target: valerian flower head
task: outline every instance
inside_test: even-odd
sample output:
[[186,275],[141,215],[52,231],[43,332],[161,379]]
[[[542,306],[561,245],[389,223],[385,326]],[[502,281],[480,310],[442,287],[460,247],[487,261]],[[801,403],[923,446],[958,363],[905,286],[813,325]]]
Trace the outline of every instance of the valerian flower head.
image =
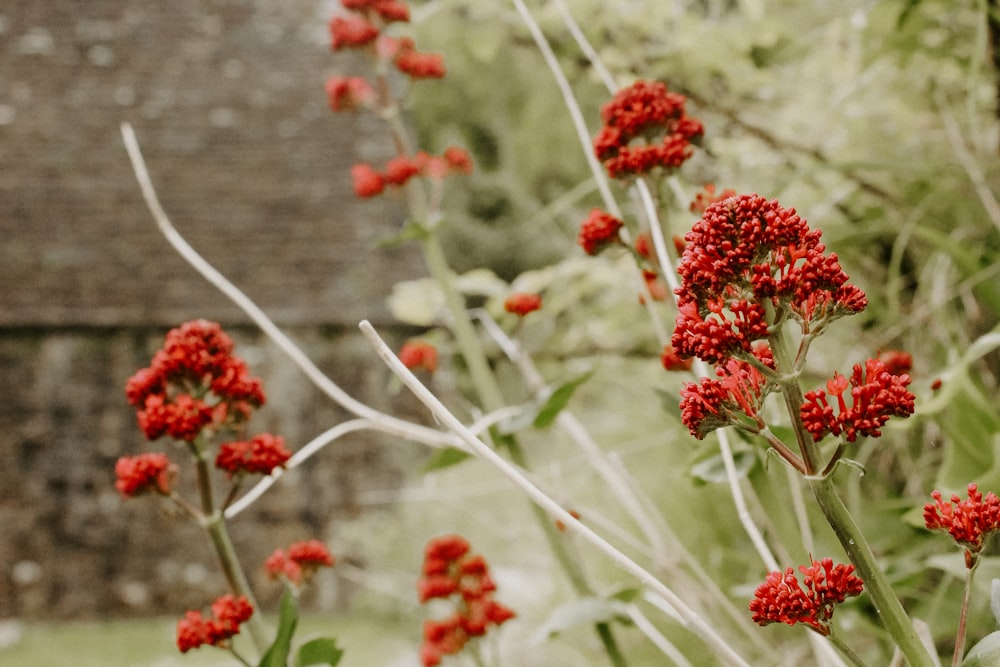
[[764,581],[755,591],[754,597],[748,605],[755,622],[762,626],[777,622],[793,625],[803,623],[825,636],[830,634],[832,616],[837,605],[843,602],[846,598],[859,595],[863,589],[863,581],[853,574],[854,566],[849,564],[834,564],[830,557],[819,561],[813,560],[810,566],[800,566],[799,570],[804,576],[801,584],[790,566],[784,572],[776,571],[769,573]]
[[664,83],[641,80],[620,90],[602,109],[601,115],[604,125],[594,140],[595,154],[604,164],[610,176],[614,178],[627,178],[648,173],[656,169],[674,170],[692,155],[692,144],[698,141],[704,132],[703,124],[685,113],[685,96],[668,90]]
[[620,219],[598,208],[593,208],[583,222],[579,230],[577,242],[588,255],[595,255],[601,250],[610,245],[621,242],[619,231],[625,225]]
[[684,238],[686,245],[677,270],[682,282],[677,292],[680,311],[671,342],[681,355],[697,356],[710,363],[718,363],[731,355],[746,356],[755,340],[767,338],[769,328],[774,322],[769,310],[797,320],[805,333],[816,334],[830,321],[841,316],[860,312],[868,305],[864,292],[849,283],[834,254],[824,254],[825,247],[820,241],[821,232],[813,229],[791,208],[784,208],[775,200],[767,200],[755,193],[731,197],[712,203]]
[[[716,368],[717,379],[702,378],[700,383],[690,382],[682,386],[680,407],[682,422],[696,438],[701,439],[715,429],[732,425],[740,425],[752,431],[759,430],[758,412],[764,400],[774,387],[757,367],[746,361],[730,358]],[[754,355],[763,366],[773,369],[774,363],[770,348],[765,345],[757,345],[753,350]]]
[[521,317],[542,308],[542,300],[541,296],[535,293],[515,292],[508,296],[504,303],[504,307],[505,311],[512,313]]
[[254,609],[245,596],[222,595],[211,604],[212,617],[208,618],[198,611],[188,611],[182,619],[178,621],[176,634],[178,648],[183,653],[204,645],[211,645],[219,647],[229,646],[229,639],[240,632],[240,626],[252,616]]
[[[915,396],[905,388],[911,383],[909,375],[891,373],[880,359],[868,359],[863,366],[855,363],[850,379],[837,374],[826,383],[826,391],[818,389],[806,393],[800,410],[804,425],[817,442],[829,433],[837,436],[843,435],[848,442],[855,442],[859,436],[880,437],[882,426],[893,416],[906,418],[914,412]],[[830,404],[828,397],[836,397],[836,411]],[[849,406],[844,394],[849,394],[851,400]]]
[[260,378],[250,376],[246,362],[232,354],[233,342],[217,323],[196,319],[168,332],[163,347],[154,354],[150,367],[141,369],[126,382],[126,398],[136,408],[139,424],[148,439],[154,440],[164,435],[183,441],[193,441],[206,427],[243,421],[249,417],[252,410],[264,404],[266,399]]
[[966,565],[970,568],[974,565],[985,544],[986,539],[993,533],[1000,531],[1000,499],[992,492],[983,495],[978,489],[976,484],[969,484],[967,488],[968,499],[963,500],[957,495],[952,495],[949,502],[944,501],[941,492],[936,490],[932,492],[933,503],[926,504],[924,508],[924,518],[926,527],[931,530],[946,530],[958,544],[966,549]]
[[487,561],[480,555],[471,553],[471,547],[466,539],[458,535],[444,535],[433,539],[426,544],[422,574],[417,584],[418,595],[421,604],[433,599],[451,600],[456,611],[444,619],[424,621],[424,641],[420,653],[421,664],[428,667],[439,664],[444,656],[458,654],[470,638],[484,636],[490,626],[498,626],[515,616],[513,611],[492,598],[497,586],[490,576]]

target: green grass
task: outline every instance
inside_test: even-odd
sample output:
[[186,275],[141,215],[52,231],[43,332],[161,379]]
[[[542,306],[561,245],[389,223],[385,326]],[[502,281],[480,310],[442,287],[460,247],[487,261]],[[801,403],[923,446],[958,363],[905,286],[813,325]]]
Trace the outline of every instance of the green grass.
[[[10,647],[0,648],[0,664],[14,666],[49,667],[174,667],[230,667],[239,664],[226,652],[208,646],[182,655],[174,645],[175,618],[131,621],[27,624],[19,641]],[[367,667],[373,665],[414,664],[419,637],[404,635],[405,630],[394,621],[366,618],[332,616],[310,617],[304,619],[298,635],[299,639],[318,633],[335,636],[346,652],[340,665]]]

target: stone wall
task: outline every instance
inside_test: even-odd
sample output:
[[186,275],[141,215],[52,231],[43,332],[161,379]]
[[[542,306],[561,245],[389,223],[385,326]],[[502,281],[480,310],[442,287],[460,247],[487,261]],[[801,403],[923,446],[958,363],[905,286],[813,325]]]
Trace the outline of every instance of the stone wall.
[[[182,262],[158,233],[143,204],[118,133],[121,121],[133,123],[166,211],[188,240],[300,341],[320,366],[362,400],[385,407],[385,373],[355,328],[362,317],[389,327],[384,298],[395,281],[424,273],[413,249],[379,249],[376,241],[398,229],[403,213],[392,201],[358,202],[351,193],[348,169],[357,159],[380,160],[390,151],[377,121],[369,116],[329,113],[322,84],[335,65],[326,41],[326,22],[335,3],[300,0],[183,0],[143,4],[124,0],[8,0],[0,6],[0,289],[0,478],[0,617],[80,617],[159,612],[204,604],[215,565],[198,530],[151,502],[122,503],[113,490],[113,465],[118,456],[147,450],[123,395],[124,380],[147,363],[167,328],[198,316],[221,321],[238,341],[238,352],[264,380],[270,401],[253,427],[280,433],[295,447],[346,417],[270,346],[240,312]],[[322,536],[336,519],[360,510],[353,501],[360,488],[393,488],[416,453],[361,433],[336,444],[235,523],[234,538],[250,564],[290,540]],[[404,332],[388,332],[398,342]]]

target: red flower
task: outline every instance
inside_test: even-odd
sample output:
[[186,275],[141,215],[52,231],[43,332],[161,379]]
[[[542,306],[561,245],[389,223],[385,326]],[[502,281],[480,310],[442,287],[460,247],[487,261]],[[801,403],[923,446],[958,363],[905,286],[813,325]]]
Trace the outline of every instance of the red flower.
[[[691,144],[699,139],[704,131],[702,124],[684,113],[685,96],[668,91],[665,83],[641,81],[622,89],[602,109],[603,128],[594,139],[595,154],[604,164],[610,176],[617,178],[643,174],[658,168],[675,169],[691,156]],[[644,140],[641,144],[634,143],[636,139]]]
[[504,303],[504,307],[506,311],[522,317],[531,312],[541,309],[542,305],[542,299],[540,295],[532,293],[515,292],[508,296]]
[[265,570],[271,578],[283,578],[295,586],[300,585],[311,577],[319,567],[330,567],[334,565],[335,560],[324,543],[318,540],[310,540],[292,543],[287,550],[276,549],[265,561]]
[[361,16],[354,16],[342,17],[338,16],[333,18],[328,25],[331,37],[331,50],[340,50],[346,48],[355,48],[365,46],[374,42],[380,34],[378,28],[365,18]]
[[375,12],[383,21],[388,22],[398,21],[401,22],[408,22],[410,17],[408,6],[403,2],[396,0],[341,0],[341,5],[347,9],[364,13],[371,11]]
[[451,169],[466,175],[473,173],[474,166],[471,158],[467,151],[459,147],[451,146],[445,149],[443,156],[445,160]]
[[[680,405],[682,422],[696,438],[701,439],[708,433],[718,428],[738,424],[754,431],[759,430],[759,420],[758,411],[764,399],[773,388],[758,368],[745,361],[732,358],[717,367],[716,372],[719,379],[701,378],[700,383],[688,382],[682,388]],[[769,346],[759,345],[752,352],[767,367],[774,368]]]
[[765,318],[766,305],[786,310],[799,323],[805,333],[816,335],[834,318],[862,311],[867,304],[864,292],[849,283],[834,254],[824,255],[819,230],[813,230],[792,210],[756,195],[741,195],[712,203],[685,237],[686,246],[677,270],[683,282],[677,292],[680,310],[672,341],[679,354],[698,356],[712,364],[733,354],[746,353],[752,341],[766,337],[769,324]]
[[117,479],[115,487],[123,497],[131,497],[148,491],[167,495],[171,492],[177,472],[177,468],[164,453],[148,453],[130,457],[122,457],[116,462],[115,470]]
[[909,374],[912,369],[913,363],[913,359],[910,353],[900,350],[887,350],[879,353],[878,358],[885,366],[887,371],[895,375]]
[[696,194],[695,198],[691,203],[689,207],[690,211],[694,213],[703,214],[710,205],[736,195],[736,191],[731,189],[726,189],[717,195],[715,191],[716,189],[715,184],[709,183],[704,186],[702,190]]
[[[913,413],[915,396],[905,388],[910,382],[909,374],[895,375],[889,372],[883,362],[877,359],[868,359],[863,367],[855,363],[850,380],[837,374],[827,383],[827,391],[819,389],[805,393],[801,413],[804,424],[818,443],[828,432],[838,436],[843,433],[847,441],[855,442],[858,436],[880,437],[882,427],[891,416],[908,417]],[[836,414],[827,399],[828,395],[837,397],[837,410]],[[852,404],[849,408],[844,394],[849,385]]]
[[943,501],[941,492],[934,490],[931,495],[935,502],[926,504],[924,508],[924,518],[926,527],[930,530],[946,530],[958,544],[966,548],[966,563],[969,568],[973,566],[984,545],[985,541],[992,533],[1000,531],[1000,499],[992,492],[987,493],[984,497],[975,484],[969,484],[967,489],[968,499],[962,501],[958,495],[952,495],[949,502]]
[[423,575],[416,583],[421,604],[435,598],[452,600],[456,610],[451,616],[440,620],[426,620],[424,626],[424,641],[420,654],[422,665],[438,665],[443,656],[458,654],[470,637],[483,636],[492,625],[498,626],[515,616],[514,612],[492,599],[496,586],[489,574],[488,564],[481,555],[471,554],[468,541],[457,535],[446,535],[430,540],[425,548]]
[[204,645],[211,645],[219,647],[226,647],[230,638],[239,633],[239,627],[253,615],[253,608],[245,596],[224,595],[216,599],[211,606],[212,618],[206,618],[200,611],[188,611],[177,625],[177,643],[179,650],[183,653]]
[[386,183],[399,186],[403,185],[411,178],[419,174],[421,170],[421,165],[417,161],[405,156],[400,155],[392,159],[386,164],[384,172],[384,179]]
[[624,223],[612,215],[594,207],[581,225],[578,236],[577,242],[588,255],[595,255],[606,246],[620,241],[619,232]]
[[693,362],[693,358],[682,359],[676,352],[672,345],[666,344],[661,353],[661,362],[664,368],[668,371],[686,371],[691,369]]
[[276,468],[284,467],[292,454],[285,448],[284,438],[266,433],[255,435],[250,441],[240,441],[228,442],[221,445],[215,462],[216,467],[227,472],[230,477],[239,474],[257,474],[270,475]]
[[434,346],[425,342],[411,340],[406,342],[400,350],[398,354],[400,361],[409,369],[413,370],[422,368],[431,373],[436,371],[438,364],[438,352]]
[[250,376],[245,361],[232,355],[233,342],[216,323],[196,319],[168,332],[163,348],[155,353],[150,367],[140,370],[127,381],[126,398],[136,408],[140,426],[150,440],[166,434],[178,440],[193,441],[206,426],[247,419],[253,409],[264,404],[266,399],[260,379]]
[[358,108],[372,104],[375,97],[375,92],[367,80],[359,77],[352,77],[334,76],[327,79],[325,86],[331,109],[336,112],[343,111],[352,111]]
[[777,622],[789,624],[804,623],[825,636],[830,634],[831,628],[830,624],[836,605],[842,603],[846,598],[859,595],[863,589],[863,580],[853,575],[854,565],[834,564],[831,558],[820,561],[813,560],[811,566],[800,566],[799,571],[805,576],[801,585],[790,566],[783,573],[776,571],[768,574],[764,582],[757,588],[749,606],[754,621],[762,626]]
[[420,52],[416,50],[412,39],[403,37],[396,42],[397,47],[393,61],[397,69],[414,79],[442,78],[447,74],[442,54]]
[[350,171],[352,177],[355,194],[359,197],[364,198],[370,198],[378,195],[383,192],[385,185],[385,181],[382,175],[377,172],[369,165],[361,163],[353,166]]

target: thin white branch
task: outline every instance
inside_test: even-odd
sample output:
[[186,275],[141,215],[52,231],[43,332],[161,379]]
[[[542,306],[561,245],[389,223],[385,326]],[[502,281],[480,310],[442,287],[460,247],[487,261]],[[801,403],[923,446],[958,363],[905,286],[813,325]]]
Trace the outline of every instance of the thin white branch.
[[670,659],[679,667],[692,667],[691,663],[685,657],[655,626],[642,612],[636,605],[629,605],[627,611],[629,617],[637,628],[666,656]]
[[200,274],[234,303],[292,360],[321,391],[356,416],[378,423],[379,430],[416,442],[435,447],[456,446],[456,440],[449,434],[405,421],[378,411],[350,396],[320,370],[294,342],[247,296],[193,249],[174,227],[160,204],[140,150],[134,131],[130,124],[122,123],[121,134],[145,202],[161,232],[178,253]]
[[935,98],[946,133],[958,160],[967,174],[990,220],[996,229],[1000,232],[1000,204],[989,186],[985,174],[966,144],[958,123],[948,107],[943,95],[939,93]]
[[729,665],[750,666],[712,626],[685,603],[683,599],[653,575],[581,522],[475,435],[434,396],[401,362],[379,336],[369,322],[363,321],[359,326],[385,364],[400,378],[407,387],[435,416],[440,422],[463,440],[478,457],[489,463],[518,487],[534,502],[566,526],[567,531],[582,538],[607,556],[622,569],[635,577],[645,587],[662,597],[679,614],[682,624],[701,639]]

